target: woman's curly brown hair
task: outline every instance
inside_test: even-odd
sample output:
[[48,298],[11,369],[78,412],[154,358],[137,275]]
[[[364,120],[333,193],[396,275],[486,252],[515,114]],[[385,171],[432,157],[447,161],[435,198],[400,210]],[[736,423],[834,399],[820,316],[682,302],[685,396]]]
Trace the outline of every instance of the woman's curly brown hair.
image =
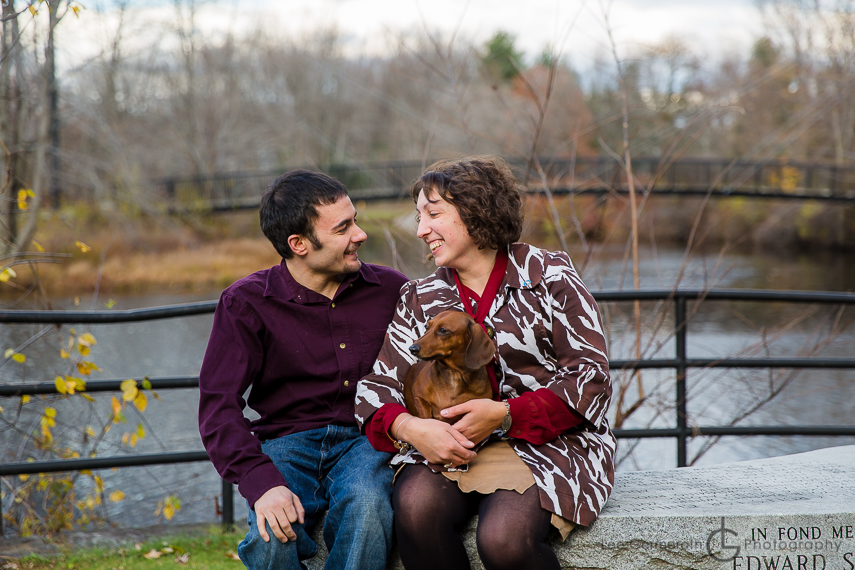
[[411,196],[416,203],[421,190],[436,189],[441,197],[456,208],[469,234],[479,249],[498,249],[519,240],[524,217],[521,188],[517,182],[509,166],[502,158],[489,155],[480,155],[451,160],[441,160],[431,165],[411,187]]

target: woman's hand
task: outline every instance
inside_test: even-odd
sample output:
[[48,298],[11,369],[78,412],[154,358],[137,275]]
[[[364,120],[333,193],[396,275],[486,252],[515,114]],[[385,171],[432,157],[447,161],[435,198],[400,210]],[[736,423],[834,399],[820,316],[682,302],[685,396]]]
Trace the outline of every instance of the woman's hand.
[[440,465],[447,465],[458,466],[467,463],[476,457],[476,453],[470,449],[475,445],[449,424],[433,419],[425,419],[415,417],[399,425],[396,434],[400,439],[413,445],[429,462]]
[[462,417],[451,426],[472,442],[480,442],[501,426],[503,418],[506,414],[506,408],[503,402],[498,402],[488,399],[475,399],[441,410],[441,416],[448,418]]

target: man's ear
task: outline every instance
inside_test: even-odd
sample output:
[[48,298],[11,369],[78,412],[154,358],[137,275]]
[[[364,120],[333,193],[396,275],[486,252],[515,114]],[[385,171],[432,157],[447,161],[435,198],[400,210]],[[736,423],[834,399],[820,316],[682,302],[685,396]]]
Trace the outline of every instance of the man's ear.
[[307,241],[302,235],[298,234],[293,234],[288,237],[287,243],[296,256],[305,256],[308,252]]

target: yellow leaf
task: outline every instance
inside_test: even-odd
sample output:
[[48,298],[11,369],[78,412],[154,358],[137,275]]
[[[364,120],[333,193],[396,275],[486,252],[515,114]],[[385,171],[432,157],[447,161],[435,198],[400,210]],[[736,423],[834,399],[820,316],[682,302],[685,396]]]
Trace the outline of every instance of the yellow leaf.
[[122,399],[127,402],[131,402],[135,400],[139,393],[139,389],[135,386],[131,386],[122,393]]
[[88,346],[83,345],[79,345],[78,347],[79,353],[83,356],[87,356],[90,354],[91,350]]
[[170,520],[174,517],[175,511],[174,507],[170,505],[165,505],[163,510],[163,514],[166,519]]
[[96,436],[96,432],[94,430],[91,426],[87,426],[85,430],[86,435],[90,437],[94,437]]
[[54,408],[48,407],[44,409],[44,415],[50,418],[52,418],[56,417],[56,411]]
[[40,252],[45,252],[45,250],[43,246],[38,242],[36,240],[32,240],[32,243],[35,248]]
[[29,395],[25,395],[21,396],[21,404],[24,405],[30,402],[30,398],[31,399]]
[[27,199],[28,195],[27,190],[23,189],[18,191],[17,203],[19,210],[27,210],[28,208]]
[[109,309],[113,308],[116,304],[116,301],[112,299],[110,299],[104,304],[105,308]]
[[70,353],[63,349],[61,349],[60,354],[61,358],[63,359],[67,359],[70,357]]
[[91,333],[88,332],[83,334],[78,337],[78,344],[85,346],[93,346],[97,344],[97,340],[95,338]]
[[1,415],[4,411],[3,407],[1,405],[0,407],[0,413]]
[[130,439],[130,445],[131,447],[135,447],[137,443],[138,439],[137,435],[135,434],[131,434]]
[[79,19],[79,12],[82,7],[78,6],[72,6],[71,9],[72,9],[75,16]]
[[78,240],[79,241],[75,241],[75,245],[84,253],[91,251],[91,247],[82,242]]
[[97,474],[94,478],[95,488],[96,493],[100,493],[103,492],[103,482],[102,478],[98,475]]
[[139,391],[133,401],[134,404],[140,412],[145,412],[147,405],[147,398],[144,393],[140,392]]
[[12,356],[12,360],[13,360],[19,363],[24,363],[26,360],[26,356],[21,353],[17,353]]
[[89,401],[94,403],[95,401],[95,400],[91,395],[83,393],[84,394],[79,394],[83,397]]
[[67,394],[67,390],[65,381],[63,377],[57,376],[55,380],[55,386],[58,392],[62,394]]
[[113,502],[117,502],[121,501],[125,498],[125,494],[121,491],[117,490],[112,492],[109,496],[109,500]]
[[34,5],[30,5],[29,8],[29,10],[33,17],[37,16],[38,15],[38,11],[35,9]]
[[20,480],[25,482],[26,481],[29,479],[30,475],[26,474],[22,474],[18,476]]
[[89,375],[93,371],[100,371],[101,369],[97,367],[94,363],[85,361],[77,362],[77,368],[79,372],[83,375]]
[[112,411],[114,417],[118,417],[122,410],[122,405],[116,397],[112,397],[111,407]]
[[127,433],[124,433],[121,439],[123,445],[127,445],[129,441],[130,437],[130,434],[126,432]]
[[145,437],[145,430],[142,424],[138,424],[137,430],[137,434],[140,439],[141,437],[141,439]]
[[86,383],[83,379],[79,378],[72,378],[66,377],[67,380],[73,380],[75,383],[75,389],[79,392],[85,391],[86,387]]
[[4,353],[4,358],[7,359],[11,357],[11,356],[15,354],[15,350],[11,348],[8,348]]
[[17,277],[16,272],[11,268],[5,268],[0,274],[0,282],[7,282],[11,279]]

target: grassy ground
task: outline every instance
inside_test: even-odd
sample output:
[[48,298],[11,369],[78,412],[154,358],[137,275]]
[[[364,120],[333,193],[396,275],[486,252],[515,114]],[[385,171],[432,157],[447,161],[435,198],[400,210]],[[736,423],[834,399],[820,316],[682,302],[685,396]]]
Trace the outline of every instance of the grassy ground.
[[191,569],[232,570],[244,567],[236,555],[237,544],[243,537],[243,533],[223,533],[219,527],[212,526],[206,533],[198,535],[163,537],[125,546],[120,548],[100,548],[72,550],[55,557],[47,557],[35,555],[0,565],[3,570],[45,570],[49,569],[88,570],[149,570],[171,568]]

